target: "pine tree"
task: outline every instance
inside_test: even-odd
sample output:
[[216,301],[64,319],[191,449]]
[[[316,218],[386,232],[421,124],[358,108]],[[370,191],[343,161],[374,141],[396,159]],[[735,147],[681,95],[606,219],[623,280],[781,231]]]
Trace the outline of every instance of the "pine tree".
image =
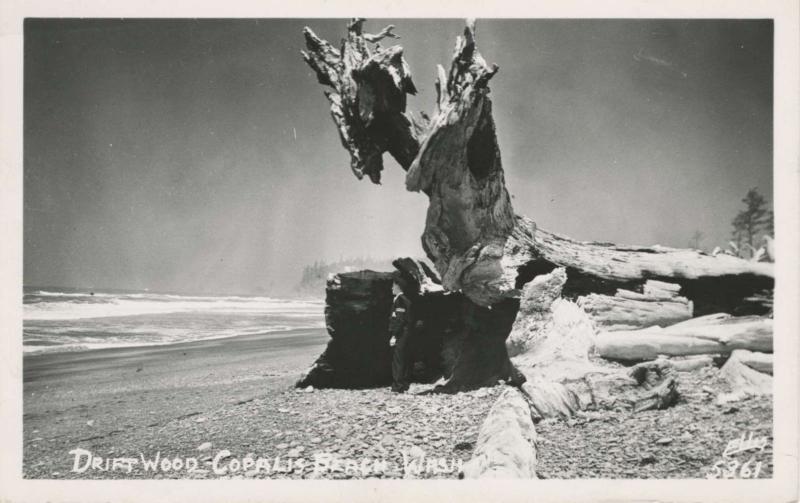
[[770,229],[769,217],[765,198],[758,192],[757,188],[753,188],[748,191],[746,195],[742,200],[746,207],[738,213],[732,222],[733,228],[732,237],[738,248],[740,256],[747,256],[743,249],[744,244],[748,245],[750,257],[754,252],[754,243],[759,232]]
[[770,209],[767,213],[765,220],[765,224],[764,231],[770,236],[774,238],[775,233],[774,228],[774,211]]

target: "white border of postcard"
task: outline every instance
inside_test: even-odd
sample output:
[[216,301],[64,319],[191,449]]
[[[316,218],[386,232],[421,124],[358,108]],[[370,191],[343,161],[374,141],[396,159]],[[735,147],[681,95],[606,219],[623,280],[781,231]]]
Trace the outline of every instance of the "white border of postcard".
[[[235,0],[220,1],[162,0],[117,1],[89,0],[5,0],[0,3],[1,116],[0,171],[0,227],[5,234],[0,251],[0,356],[0,429],[3,433],[0,451],[0,501],[386,501],[611,501],[634,500],[681,501],[797,501],[798,495],[798,325],[800,275],[798,271],[799,179],[798,174],[798,68],[800,41],[798,37],[798,0],[721,1],[709,0],[638,1],[634,0],[572,0],[532,2],[461,0],[427,1],[357,0],[335,1]],[[774,478],[756,480],[507,480],[415,481],[393,480],[347,481],[284,480],[122,481],[43,481],[22,479],[22,302],[22,108],[23,18],[28,17],[197,17],[204,18],[281,17],[348,18],[356,15],[369,18],[398,17],[631,18],[771,18],[775,20],[774,167],[774,196],[777,242],[775,316],[775,380]]]

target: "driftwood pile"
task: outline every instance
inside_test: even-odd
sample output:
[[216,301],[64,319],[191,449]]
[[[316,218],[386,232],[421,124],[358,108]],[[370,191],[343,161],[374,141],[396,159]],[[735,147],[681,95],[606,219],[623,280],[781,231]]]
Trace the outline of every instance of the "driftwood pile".
[[[680,295],[680,288],[661,283],[653,283],[639,296],[623,290],[612,296],[591,295],[572,301],[562,297],[567,274],[565,269],[558,269],[549,274],[537,277],[525,286],[518,316],[507,343],[513,362],[527,379],[518,390],[510,390],[499,399],[481,432],[478,444],[482,448],[464,468],[463,476],[470,477],[517,476],[536,477],[529,460],[536,460],[535,443],[530,443],[532,451],[524,456],[507,454],[528,445],[519,441],[507,446],[510,437],[535,438],[535,422],[544,419],[568,419],[578,414],[626,410],[632,413],[670,407],[680,399],[679,373],[717,367],[716,375],[726,381],[731,391],[717,393],[717,405],[773,392],[773,322],[770,317],[758,316],[735,317],[725,313],[700,316],[681,321],[687,314],[658,316],[651,303],[688,305]],[[527,402],[533,422],[514,421],[521,398]],[[513,423],[512,433],[493,434],[497,424]],[[648,324],[644,319],[662,323],[633,330],[629,328]],[[497,416],[504,411],[510,411],[507,418]]]

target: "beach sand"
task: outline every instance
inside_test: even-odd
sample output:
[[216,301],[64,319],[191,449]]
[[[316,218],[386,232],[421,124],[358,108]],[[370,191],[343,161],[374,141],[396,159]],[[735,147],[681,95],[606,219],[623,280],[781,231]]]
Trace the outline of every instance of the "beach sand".
[[[324,349],[328,336],[322,328],[169,345],[30,355],[24,356],[24,477],[31,478],[214,478],[226,477],[287,478],[322,477],[326,478],[403,477],[407,473],[403,453],[416,446],[428,456],[442,458],[441,469],[417,474],[422,477],[456,477],[455,462],[468,460],[481,423],[501,387],[453,396],[443,395],[421,396],[392,394],[389,389],[297,391],[292,385]],[[188,458],[197,458],[198,470],[144,466],[157,457],[188,463]],[[341,460],[315,472],[311,466],[314,454],[328,455]],[[355,472],[351,461],[368,464],[375,460],[389,460],[389,465]],[[262,458],[260,467],[242,466],[247,458]],[[137,463],[114,462],[115,458],[135,458]],[[411,391],[421,392],[426,387],[414,384]],[[84,455],[69,454],[76,449],[85,449]],[[90,451],[98,466],[88,463]],[[214,467],[225,470],[225,474],[212,472]]]
[[[409,394],[398,395],[385,388],[362,390],[300,390],[292,385],[324,349],[328,336],[323,329],[305,329],[285,332],[158,346],[30,355],[24,356],[24,446],[23,475],[28,478],[126,479],[195,478],[457,478],[459,465],[471,457],[481,424],[504,385],[451,395],[419,395],[432,385],[413,384]],[[704,478],[723,462],[745,464],[764,478],[772,475],[772,397],[755,397],[731,404],[718,405],[706,389],[725,390],[714,368],[679,375],[680,400],[672,409],[634,414],[623,411],[585,412],[568,421],[547,420],[538,423],[538,475],[543,478]],[[750,448],[733,458],[722,457],[728,443],[744,435],[765,443],[761,449]]]

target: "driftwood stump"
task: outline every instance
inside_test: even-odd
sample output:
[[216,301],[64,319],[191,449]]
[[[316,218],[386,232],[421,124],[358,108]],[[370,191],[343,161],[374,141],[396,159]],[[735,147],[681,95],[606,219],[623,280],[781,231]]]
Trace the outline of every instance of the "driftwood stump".
[[363,33],[364,19],[350,21],[346,36],[339,49],[316,36],[310,28],[303,29],[307,48],[302,55],[326,90],[332,117],[344,147],[350,154],[352,172],[360,179],[365,176],[380,184],[384,153],[388,152],[406,172],[406,189],[425,193],[430,199],[421,245],[439,273],[445,290],[460,292],[475,306],[464,311],[481,321],[470,330],[452,374],[450,389],[460,389],[486,381],[468,376],[507,377],[511,365],[501,343],[510,332],[513,308],[524,284],[559,267],[565,267],[568,279],[562,294],[569,298],[595,293],[613,295],[619,288],[639,293],[648,279],[680,284],[681,294],[693,303],[695,316],[721,311],[736,314],[763,314],[769,311],[769,296],[774,284],[772,263],[754,263],[724,255],[713,256],[697,251],[660,247],[633,247],[594,242],[582,242],[538,228],[533,220],[515,214],[506,186],[492,112],[489,84],[499,68],[486,62],[477,49],[475,23],[468,20],[462,36],[458,36],[449,69],[438,65],[436,83],[437,98],[431,115],[406,112],[407,96],[417,92],[401,46],[381,47],[376,43],[387,37],[397,38],[391,26],[374,35]]

